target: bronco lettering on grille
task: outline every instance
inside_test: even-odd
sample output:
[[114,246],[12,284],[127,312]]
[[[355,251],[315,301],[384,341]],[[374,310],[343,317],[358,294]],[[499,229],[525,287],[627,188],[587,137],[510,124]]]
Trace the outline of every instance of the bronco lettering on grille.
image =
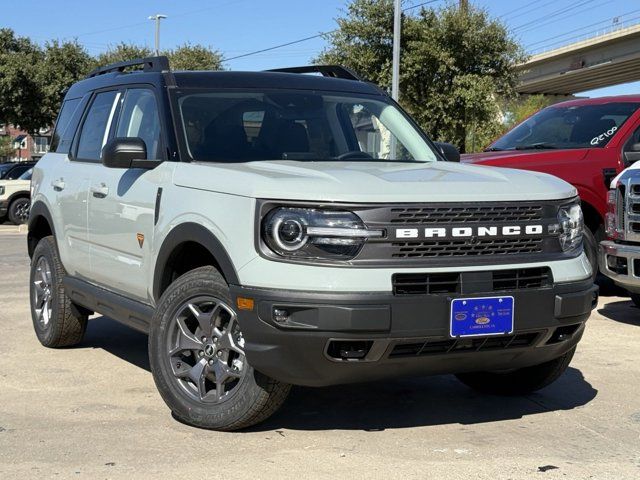
[[522,235],[533,236],[538,236],[543,234],[543,225],[508,225],[497,227],[499,226],[447,227],[427,227],[422,230],[417,228],[399,228],[395,229],[395,239],[401,239],[432,238],[461,238],[484,237],[505,237]]

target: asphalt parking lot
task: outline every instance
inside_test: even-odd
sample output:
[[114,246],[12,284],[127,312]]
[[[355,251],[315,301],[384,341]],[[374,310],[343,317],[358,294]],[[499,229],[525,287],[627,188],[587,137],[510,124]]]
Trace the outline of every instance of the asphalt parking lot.
[[317,389],[295,388],[283,409],[264,424],[242,433],[218,433],[191,428],[175,421],[156,391],[148,366],[146,337],[101,316],[91,321],[83,344],[71,349],[51,350],[41,347],[33,333],[28,304],[28,263],[24,234],[5,224],[0,230],[0,478],[286,478],[557,479],[640,479],[640,311],[624,298],[603,295],[570,368],[558,382],[540,392],[524,398],[502,398],[476,394],[449,376]]

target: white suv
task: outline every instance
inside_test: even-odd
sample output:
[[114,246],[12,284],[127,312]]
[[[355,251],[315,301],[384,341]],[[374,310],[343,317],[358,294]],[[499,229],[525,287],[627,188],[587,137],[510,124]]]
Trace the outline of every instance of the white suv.
[[582,249],[582,215],[574,187],[546,174],[459,165],[445,160],[443,151],[455,157],[450,147],[433,144],[405,112],[382,91],[341,67],[307,67],[266,72],[170,72],[166,58],[159,57],[102,67],[68,90],[56,125],[52,147],[35,168],[28,245],[32,260],[31,303],[34,327],[42,344],[55,348],[81,342],[90,314],[97,312],[148,333],[150,363],[159,392],[178,418],[196,426],[227,430],[243,428],[269,417],[283,402],[291,384],[317,386],[427,374],[454,373],[468,385],[483,391],[512,394],[529,392],[553,382],[568,366],[597,297],[589,263]]

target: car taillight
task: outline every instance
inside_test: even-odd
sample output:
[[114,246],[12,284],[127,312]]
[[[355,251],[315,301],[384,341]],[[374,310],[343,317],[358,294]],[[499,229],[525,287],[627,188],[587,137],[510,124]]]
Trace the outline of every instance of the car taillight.
[[624,239],[624,230],[618,221],[619,215],[618,206],[618,193],[617,189],[613,189],[608,192],[607,201],[607,212],[605,216],[605,227],[607,236],[613,239]]

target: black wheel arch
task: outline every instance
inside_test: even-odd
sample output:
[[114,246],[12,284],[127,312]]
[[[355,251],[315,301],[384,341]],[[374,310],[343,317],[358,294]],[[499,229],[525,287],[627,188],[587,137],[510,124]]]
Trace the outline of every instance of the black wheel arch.
[[171,261],[180,250],[187,245],[198,245],[208,252],[213,263],[223,276],[227,283],[238,285],[239,281],[236,270],[226,250],[222,244],[210,230],[200,224],[189,222],[176,226],[165,238],[157,256],[154,270],[153,283],[153,298],[157,302],[166,288],[173,280],[172,275]]
[[54,224],[53,222],[51,213],[45,203],[41,201],[38,201],[31,205],[28,226],[28,233],[27,240],[29,257],[32,257],[35,248],[41,239],[49,235],[55,236]]

